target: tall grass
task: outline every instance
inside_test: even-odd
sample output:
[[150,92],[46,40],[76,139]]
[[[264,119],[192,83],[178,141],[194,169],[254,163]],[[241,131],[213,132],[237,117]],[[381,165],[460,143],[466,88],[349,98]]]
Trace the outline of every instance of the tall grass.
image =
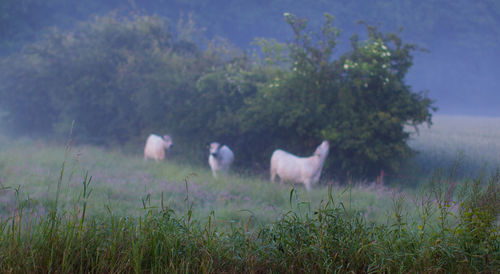
[[[66,151],[60,146],[41,143],[28,140],[0,140],[0,180],[5,187],[20,188],[21,192],[35,202],[32,206],[37,208],[43,214],[47,214],[56,202],[62,211],[73,211],[72,201],[80,195],[81,183],[89,170],[92,178],[92,201],[88,203],[87,210],[90,216],[106,216],[110,213],[119,216],[137,217],[142,215],[143,201],[157,206],[162,201],[177,212],[185,208],[186,177],[190,195],[189,199],[193,204],[195,219],[207,220],[207,216],[213,211],[221,224],[245,223],[250,215],[253,215],[250,227],[271,222],[289,210],[288,194],[292,186],[281,186],[256,177],[249,177],[232,174],[217,179],[213,178],[208,166],[181,165],[171,159],[161,163],[145,161],[139,155],[127,155],[117,151],[85,146],[74,146],[64,161]],[[382,213],[390,207],[390,189],[370,184],[353,186],[350,191],[339,195],[340,199],[364,212],[369,220],[385,221]],[[317,206],[327,193],[327,187],[320,186],[307,193],[302,186],[297,186],[297,194],[300,200],[312,208]],[[13,209],[15,201],[9,193],[0,191],[0,216],[7,216]],[[62,181],[58,185],[60,164],[66,162]],[[343,186],[334,186],[333,191],[339,194],[343,192]]]
[[[174,159],[159,163],[142,161],[142,157],[96,147],[78,146],[68,148],[30,140],[9,140],[0,134],[0,272],[268,272],[494,272],[500,269],[500,176],[490,168],[472,172],[474,179],[465,179],[464,164],[454,166],[456,145],[439,147],[439,142],[447,140],[445,134],[421,144],[423,161],[428,157],[425,146],[433,151],[451,149],[442,162],[451,168],[430,172],[420,188],[412,190],[393,189],[373,183],[340,185],[330,183],[306,192],[302,187],[282,186],[254,177],[234,175],[213,179],[208,167],[176,163]],[[470,146],[464,146],[466,152],[474,151],[472,140]],[[486,151],[483,146],[477,146],[476,152]]]
[[[222,230],[214,224],[217,220],[213,213],[208,215],[208,222],[202,222],[192,218],[193,205],[186,191],[185,207],[180,213],[162,204],[154,206],[143,200],[142,216],[136,217],[122,217],[110,214],[104,217],[86,216],[86,209],[90,196],[91,177],[84,177],[80,199],[77,200],[73,211],[58,212],[56,208],[51,209],[50,218],[25,213],[25,209],[30,200],[21,200],[18,195],[16,214],[0,222],[0,272],[66,272],[197,272],[351,272],[494,272],[500,269],[500,232],[496,219],[499,213],[500,197],[500,178],[497,174],[489,179],[486,189],[481,187],[483,178],[479,178],[468,184],[461,185],[461,202],[450,201],[437,187],[430,194],[435,201],[423,197],[419,210],[422,214],[420,221],[410,220],[402,206],[403,197],[393,198],[393,221],[383,224],[370,223],[358,210],[348,210],[345,204],[338,202],[330,188],[327,199],[311,210],[301,208],[294,189],[290,193],[288,202],[294,210],[290,210],[275,221],[249,230],[250,216],[245,224],[231,225],[229,230]],[[426,222],[433,218],[434,213],[440,222]],[[452,210],[455,205],[459,211]]]

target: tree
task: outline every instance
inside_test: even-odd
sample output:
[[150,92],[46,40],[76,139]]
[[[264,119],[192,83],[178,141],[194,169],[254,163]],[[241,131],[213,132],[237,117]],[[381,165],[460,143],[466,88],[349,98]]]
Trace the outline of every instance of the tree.
[[239,165],[266,168],[273,149],[282,148],[301,155],[309,154],[324,138],[331,142],[331,155],[326,162],[326,171],[341,178],[348,176],[372,177],[381,169],[396,170],[399,162],[413,153],[406,143],[409,136],[404,130],[405,125],[414,126],[431,121],[432,101],[420,93],[416,93],[403,81],[412,61],[412,51],[419,49],[414,45],[403,43],[397,34],[380,32],[376,27],[367,26],[367,38],[361,41],[356,35],[352,37],[350,50],[342,54],[335,52],[340,31],[334,26],[334,17],[327,14],[322,28],[317,32],[308,29],[307,20],[286,13],[285,18],[294,33],[294,40],[286,45],[273,40],[259,40],[264,58],[247,55],[223,40],[205,41],[191,19],[180,24],[176,32],[167,21],[157,17],[137,16],[126,18],[106,16],[82,23],[72,31],[51,30],[41,41],[31,44],[20,53],[1,61],[0,105],[6,112],[6,124],[17,130],[37,134],[66,133],[75,119],[74,134],[83,142],[102,144],[141,144],[150,132],[171,134],[187,158],[199,160],[204,159],[202,144],[214,140],[228,144],[234,151]]
[[327,170],[342,178],[346,176],[363,177],[374,177],[381,169],[396,170],[401,160],[411,155],[412,151],[406,143],[410,135],[404,130],[405,125],[415,126],[425,122],[431,124],[432,101],[422,93],[414,93],[409,86],[405,84],[404,79],[412,60],[412,52],[418,47],[403,42],[395,33],[384,34],[372,26],[367,26],[368,38],[361,42],[356,35],[351,38],[351,49],[335,60],[334,51],[339,33],[333,24],[333,16],[325,14],[325,23],[319,32],[307,31],[307,21],[286,13],[284,17],[294,32],[294,41],[288,44],[290,63],[289,71],[277,69],[273,80],[260,88],[257,96],[247,101],[247,107],[241,112],[244,118],[243,131],[266,133],[269,143],[262,145],[268,154],[276,145],[301,153],[310,152],[323,138],[331,141],[331,153],[327,165]]
[[179,100],[191,96],[188,91],[194,90],[196,79],[214,64],[213,57],[201,54],[196,45],[186,40],[177,39],[166,21],[157,17],[143,16],[134,16],[130,18],[120,18],[110,15],[81,23],[74,30],[66,31],[55,29],[45,33],[44,39],[29,45],[24,51],[3,60],[1,68],[4,79],[0,85],[0,102],[7,113],[7,124],[19,133],[24,131],[40,134],[56,132],[67,132],[72,120],[76,120],[74,132],[82,141],[100,144],[121,144],[139,138],[147,132],[168,131],[168,124],[164,121],[173,121],[178,113]]

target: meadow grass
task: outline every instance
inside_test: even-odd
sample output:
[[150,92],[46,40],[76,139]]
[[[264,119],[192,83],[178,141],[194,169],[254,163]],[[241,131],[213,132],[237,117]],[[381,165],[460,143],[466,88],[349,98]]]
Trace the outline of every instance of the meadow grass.
[[[3,139],[0,143],[2,152],[0,156],[1,180],[3,186],[9,187],[0,198],[4,200],[4,206],[0,210],[0,216],[7,216],[15,203],[10,193],[15,189],[19,189],[33,201],[37,201],[37,205],[41,211],[47,211],[54,199],[57,189],[57,181],[63,161],[65,168],[60,188],[61,196],[58,206],[64,210],[73,211],[73,203],[80,193],[83,180],[87,174],[91,177],[92,201],[88,206],[88,215],[99,215],[139,216],[143,213],[145,205],[157,205],[161,202],[175,210],[184,210],[186,197],[193,203],[195,218],[205,218],[213,211],[218,220],[224,223],[245,222],[252,215],[252,224],[269,223],[291,209],[289,193],[294,186],[272,183],[268,180],[231,174],[217,178],[213,178],[208,166],[195,166],[184,164],[177,164],[173,160],[157,163],[153,161],[144,161],[141,155],[128,155],[121,152],[89,146],[73,146],[67,152],[63,146],[46,144],[28,140],[10,141]],[[383,221],[384,216],[379,214],[390,207],[391,189],[372,185],[354,185],[347,192],[343,186],[332,185],[337,200],[345,202],[349,208],[356,208],[366,213],[369,220]],[[316,208],[322,200],[326,199],[327,186],[319,186],[308,193],[300,184],[295,191],[302,208]]]
[[455,177],[460,178],[468,178],[477,176],[481,173],[491,173],[500,168],[500,118],[494,117],[454,116],[441,115],[433,117],[433,124],[431,127],[423,126],[418,127],[418,133],[412,128],[406,129],[413,134],[408,144],[419,153],[407,163],[407,167],[401,172],[401,178],[411,180],[414,176],[420,180],[424,177],[428,177],[438,168],[449,171],[459,161],[459,167],[455,173]]
[[[26,139],[10,140],[0,134],[0,229],[0,272],[306,272],[423,272],[493,272],[500,269],[500,239],[498,218],[500,209],[500,186],[498,174],[474,171],[475,179],[455,179],[456,171],[431,172],[420,188],[392,188],[374,183],[337,184],[329,181],[307,193],[302,186],[280,185],[261,178],[231,174],[215,179],[207,166],[179,164],[173,158],[164,162],[144,161],[141,155],[132,155],[113,150],[90,146],[65,146]],[[471,122],[471,132],[462,127],[458,130],[479,134],[478,142],[473,142],[474,138],[451,138],[456,127],[452,124],[469,125],[460,117],[443,117],[435,120],[434,128],[422,132],[410,145],[420,150],[421,164],[430,164],[435,152],[444,155],[437,163],[453,166],[457,152],[464,151],[472,162],[485,160],[496,165],[493,150],[498,148],[493,141],[498,132],[480,133],[489,123]]]
[[[133,218],[112,215],[96,217],[86,216],[86,207],[90,204],[89,177],[84,178],[82,192],[73,211],[57,212],[57,205],[45,216],[32,215],[26,209],[30,200],[18,200],[16,214],[0,222],[0,272],[62,272],[66,273],[81,272],[192,272],[196,273],[243,272],[443,272],[463,273],[476,272],[494,273],[500,266],[500,234],[495,220],[500,212],[500,176],[496,175],[490,179],[486,189],[481,188],[481,181],[477,180],[460,191],[462,202],[454,203],[447,200],[437,188],[432,195],[436,200],[423,198],[417,210],[422,213],[422,222],[409,222],[402,207],[404,200],[401,196],[392,200],[394,221],[383,225],[368,221],[358,210],[347,210],[343,203],[336,202],[330,188],[327,199],[312,210],[301,211],[299,204],[276,220],[253,230],[249,229],[250,217],[245,225],[235,224],[224,230],[215,224],[214,212],[208,215],[208,221],[201,222],[192,216],[193,203],[186,199],[184,211],[179,213],[162,203],[159,207],[144,207],[143,215]],[[438,222],[430,219],[437,208]],[[290,191],[290,200],[294,200],[295,190]],[[450,207],[459,205],[459,210],[455,212]]]

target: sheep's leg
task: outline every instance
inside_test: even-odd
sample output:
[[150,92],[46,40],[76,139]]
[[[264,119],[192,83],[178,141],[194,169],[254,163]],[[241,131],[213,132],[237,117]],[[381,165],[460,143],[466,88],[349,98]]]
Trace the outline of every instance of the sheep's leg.
[[304,182],[306,190],[309,191],[311,190],[311,180],[307,180]]
[[274,170],[271,170],[270,181],[273,182],[275,181],[276,173]]
[[216,178],[217,178],[216,171],[214,170],[212,170],[213,177]]

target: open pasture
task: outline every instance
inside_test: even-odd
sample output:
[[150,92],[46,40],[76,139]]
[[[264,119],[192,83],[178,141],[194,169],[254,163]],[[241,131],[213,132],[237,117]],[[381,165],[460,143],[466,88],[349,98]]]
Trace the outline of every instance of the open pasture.
[[[457,178],[468,178],[478,176],[481,172],[488,173],[495,172],[500,166],[500,118],[493,117],[455,116],[439,115],[433,116],[433,124],[431,127],[423,126],[419,127],[419,134],[413,134],[409,142],[410,146],[418,152],[415,158],[409,162],[409,167],[403,172],[422,177],[428,176],[438,169],[449,170],[456,164],[458,164],[457,170],[455,174]],[[409,131],[415,132],[414,129],[408,128]]]
[[[450,169],[461,152],[463,156],[456,175],[477,176],[482,167],[487,175],[499,166],[500,144],[500,118],[493,118],[454,116],[436,116],[432,128],[419,128],[419,135],[413,135],[410,143],[419,153],[402,172],[406,172],[415,178],[422,178],[417,188],[408,189],[404,177],[392,181],[389,187],[370,182],[351,185],[323,180],[319,186],[307,193],[302,185],[296,185],[292,199],[290,193],[293,186],[270,182],[266,175],[251,177],[234,174],[213,178],[208,165],[196,166],[176,163],[176,158],[160,162],[144,161],[141,155],[132,155],[115,150],[76,145],[65,148],[63,144],[51,144],[27,139],[9,140],[4,136],[0,136],[0,180],[4,189],[0,194],[0,198],[3,202],[0,211],[1,216],[7,216],[16,205],[15,189],[19,189],[19,199],[31,199],[41,213],[47,211],[55,202],[59,178],[64,165],[63,175],[60,181],[59,206],[65,210],[72,211],[83,190],[82,182],[87,174],[91,179],[89,187],[92,191],[88,206],[88,214],[97,215],[140,216],[145,208],[167,206],[176,211],[185,210],[187,205],[192,203],[194,217],[204,218],[212,212],[221,223],[246,222],[252,215],[252,225],[268,223],[292,209],[307,212],[328,199],[329,187],[336,201],[351,209],[361,210],[369,221],[385,222],[393,217],[389,212],[393,206],[392,197],[400,195],[405,195],[405,207],[410,208],[428,183],[433,172],[439,168]],[[329,157],[336,157],[333,151]]]
[[[453,202],[449,197],[449,179],[436,177],[427,187],[411,188],[388,187],[367,182],[351,185],[326,182],[307,193],[302,185],[293,190],[291,186],[272,183],[262,176],[249,177],[232,174],[214,179],[208,166],[180,165],[173,159],[164,162],[144,161],[141,155],[131,155],[120,151],[80,145],[66,147],[28,139],[12,140],[0,135],[0,216],[2,231],[0,237],[0,271],[5,272],[204,272],[384,272],[493,272],[500,267],[498,216],[499,176],[459,183]],[[488,160],[494,160],[493,154],[480,153],[496,147],[492,143],[496,133],[479,133],[478,138],[487,138],[484,142],[474,141],[474,131],[465,131],[466,138],[451,134],[456,128],[442,122],[449,118],[437,117],[434,130],[423,131],[411,144],[423,149],[416,162],[433,160],[433,152],[443,156],[441,164],[453,164],[455,151],[478,152],[468,161],[490,154]],[[488,190],[480,190],[484,182],[489,182]],[[25,258],[29,263],[19,264],[19,258]]]
[[[244,177],[234,173],[214,178],[208,166],[194,166],[176,163],[174,158],[162,162],[144,161],[141,155],[130,155],[117,151],[88,146],[77,146],[66,148],[61,145],[51,145],[41,142],[29,140],[10,141],[2,138],[0,142],[2,153],[0,157],[0,181],[5,189],[0,192],[0,197],[3,201],[0,214],[5,217],[15,208],[17,202],[15,194],[17,189],[21,200],[30,199],[40,212],[48,212],[55,202],[60,179],[59,207],[67,211],[73,211],[83,190],[83,182],[86,176],[91,177],[89,187],[91,191],[87,212],[91,215],[141,216],[146,209],[163,205],[179,212],[185,211],[187,204],[192,204],[194,218],[205,218],[213,211],[216,218],[221,224],[244,223],[252,216],[252,225],[267,224],[290,210],[296,210],[307,213],[328,199],[328,186],[322,184],[308,193],[301,184],[296,186],[291,198],[290,193],[293,186],[271,183],[266,177]],[[393,190],[373,184],[350,187],[331,185],[331,191],[339,202],[343,202],[348,209],[355,208],[365,213],[368,219],[382,221],[385,217],[384,212],[390,208]]]

